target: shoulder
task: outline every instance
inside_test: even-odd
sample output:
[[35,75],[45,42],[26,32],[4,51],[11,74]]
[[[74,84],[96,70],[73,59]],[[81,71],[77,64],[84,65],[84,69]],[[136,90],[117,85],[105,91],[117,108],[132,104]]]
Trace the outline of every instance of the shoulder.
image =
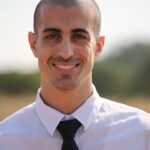
[[8,132],[14,132],[21,129],[21,128],[23,129],[24,128],[25,130],[26,126],[28,126],[31,122],[31,121],[35,119],[35,106],[34,106],[35,104],[33,103],[21,109],[13,114],[7,118],[0,122],[0,135],[1,135]]
[[150,133],[150,114],[140,109],[136,108],[123,104],[116,102],[103,98],[101,98],[102,103],[101,104],[101,108],[99,114],[99,116],[103,118],[103,120],[110,124],[112,124],[112,123],[117,125],[118,124],[122,124],[132,126],[130,125],[135,126],[133,125],[149,130]]

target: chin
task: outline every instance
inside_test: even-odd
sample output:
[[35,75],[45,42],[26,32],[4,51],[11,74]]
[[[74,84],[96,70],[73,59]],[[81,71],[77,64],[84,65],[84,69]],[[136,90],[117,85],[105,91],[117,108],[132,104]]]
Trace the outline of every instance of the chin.
[[59,82],[55,83],[57,82],[53,83],[52,83],[55,88],[62,91],[70,91],[76,89],[78,86],[80,84],[75,81],[76,82],[60,82],[62,81]]

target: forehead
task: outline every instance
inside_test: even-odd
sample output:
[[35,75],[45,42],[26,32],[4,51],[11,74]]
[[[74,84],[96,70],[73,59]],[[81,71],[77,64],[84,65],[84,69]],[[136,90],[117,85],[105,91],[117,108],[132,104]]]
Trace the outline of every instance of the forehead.
[[39,30],[41,30],[48,27],[59,28],[63,30],[71,30],[75,28],[87,28],[91,29],[94,28],[93,21],[94,17],[93,13],[93,9],[90,6],[86,5],[67,7],[68,8],[58,5],[46,5],[42,7],[40,13],[39,25],[38,26]]

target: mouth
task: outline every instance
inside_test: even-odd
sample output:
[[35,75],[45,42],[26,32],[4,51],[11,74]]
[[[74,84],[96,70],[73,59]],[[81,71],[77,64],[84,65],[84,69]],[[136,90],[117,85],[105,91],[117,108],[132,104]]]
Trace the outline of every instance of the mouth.
[[67,75],[72,74],[77,71],[81,69],[79,69],[81,65],[81,63],[52,63],[53,68],[57,73]]
[[74,69],[75,68],[79,66],[79,64],[69,65],[62,65],[58,64],[60,65],[56,64],[54,64],[52,65],[59,69],[68,70]]
[[74,75],[78,74],[81,70],[83,65],[83,61],[79,58],[71,57],[67,59],[64,59],[60,57],[51,57],[53,58],[49,59],[49,64],[51,67],[51,68],[53,71],[54,72],[59,75]]

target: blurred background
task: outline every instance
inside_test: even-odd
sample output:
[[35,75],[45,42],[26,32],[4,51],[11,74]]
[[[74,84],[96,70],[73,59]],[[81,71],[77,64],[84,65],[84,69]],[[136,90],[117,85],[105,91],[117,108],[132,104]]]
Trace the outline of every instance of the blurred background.
[[[102,17],[102,25],[101,34],[106,36],[105,46],[101,55],[95,66],[93,73],[93,80],[101,96],[116,101],[140,108],[150,113],[150,28],[150,8],[149,10],[150,0],[128,0],[124,1],[116,0],[111,1],[109,0],[96,0],[101,9]],[[1,0],[0,11],[0,17],[1,21],[0,26],[0,121],[22,107],[34,101],[36,94],[36,92],[40,85],[40,77],[37,65],[37,61],[33,56],[29,46],[27,37],[28,31],[33,31],[33,12],[39,0],[26,1],[14,0],[13,1],[7,0]]]

